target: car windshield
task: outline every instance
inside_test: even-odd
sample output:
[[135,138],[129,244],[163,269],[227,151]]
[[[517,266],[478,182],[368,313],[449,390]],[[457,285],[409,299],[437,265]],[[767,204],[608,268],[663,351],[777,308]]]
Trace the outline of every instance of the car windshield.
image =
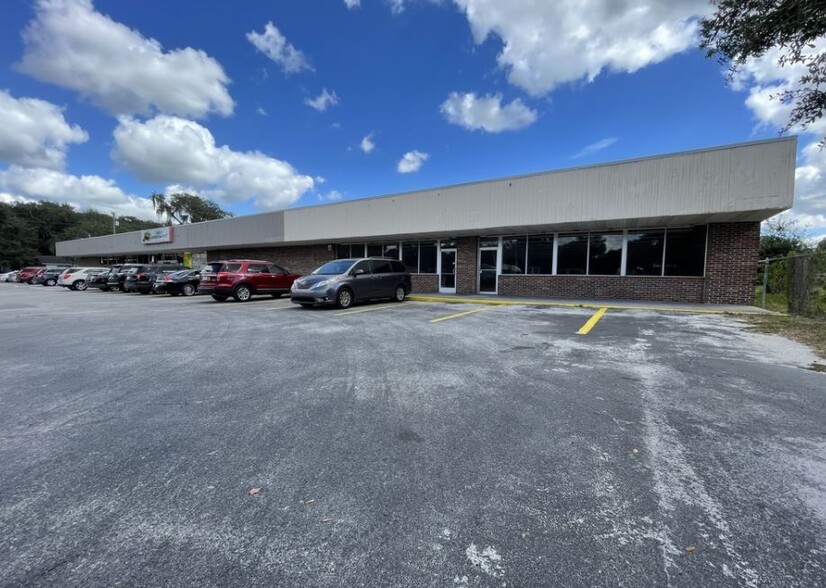
[[343,259],[330,262],[318,268],[312,272],[312,275],[340,275],[346,272],[353,264],[355,260],[349,259]]

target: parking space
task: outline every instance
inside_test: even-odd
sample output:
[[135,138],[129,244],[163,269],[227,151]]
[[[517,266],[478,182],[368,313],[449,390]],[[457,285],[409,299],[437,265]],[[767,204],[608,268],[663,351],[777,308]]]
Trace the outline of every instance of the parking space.
[[207,297],[145,296],[0,284],[0,529],[0,585],[102,585],[127,584],[365,586],[825,585],[826,581],[826,376],[804,369],[815,359],[806,348],[782,339],[751,333],[737,317],[608,309],[594,320],[596,309],[410,302],[357,305],[347,310],[301,308],[285,299],[259,298],[246,303],[216,303]]

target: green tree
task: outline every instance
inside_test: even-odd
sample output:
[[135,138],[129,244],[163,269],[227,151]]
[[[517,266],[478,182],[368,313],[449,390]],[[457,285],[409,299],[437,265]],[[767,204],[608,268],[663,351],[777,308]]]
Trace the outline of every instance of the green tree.
[[[729,65],[732,77],[748,59],[764,56],[770,49],[780,48],[779,66],[787,68],[799,63],[805,70],[793,89],[788,89],[772,97],[793,107],[784,131],[799,126],[804,129],[822,117],[826,108],[826,53],[814,51],[816,42],[826,34],[826,3],[822,0],[711,0],[716,9],[713,15],[701,21],[701,47],[707,50],[707,57],[716,56],[720,64]],[[825,137],[820,144],[826,143]]]
[[155,193],[150,198],[159,217],[165,218],[169,223],[186,224],[232,217],[233,214],[220,208],[218,204],[212,201],[198,196],[185,193],[178,193],[167,196],[163,194]]
[[804,228],[794,219],[776,217],[766,221],[760,239],[760,259],[783,257],[797,253],[803,253],[811,250],[804,236]]

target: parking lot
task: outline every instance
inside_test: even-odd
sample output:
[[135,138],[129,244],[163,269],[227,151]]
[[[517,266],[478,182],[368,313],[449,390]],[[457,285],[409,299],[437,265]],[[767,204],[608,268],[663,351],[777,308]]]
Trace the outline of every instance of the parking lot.
[[609,310],[585,335],[578,332],[594,313],[593,309],[408,302],[356,306],[347,311],[301,308],[282,298],[216,303],[208,297],[173,298],[0,283],[0,585],[109,586],[122,585],[285,586],[826,586],[826,375],[805,369],[816,359],[806,348],[780,338],[753,333],[735,316]]

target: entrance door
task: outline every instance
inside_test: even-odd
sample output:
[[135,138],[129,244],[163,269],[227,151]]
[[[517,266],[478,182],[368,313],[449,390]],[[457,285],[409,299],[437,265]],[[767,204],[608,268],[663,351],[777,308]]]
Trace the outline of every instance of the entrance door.
[[440,293],[456,293],[456,259],[457,253],[456,249],[440,249],[440,263],[439,272],[440,276],[439,289]]
[[479,293],[497,294],[497,277],[498,255],[498,248],[480,249],[479,270]]

